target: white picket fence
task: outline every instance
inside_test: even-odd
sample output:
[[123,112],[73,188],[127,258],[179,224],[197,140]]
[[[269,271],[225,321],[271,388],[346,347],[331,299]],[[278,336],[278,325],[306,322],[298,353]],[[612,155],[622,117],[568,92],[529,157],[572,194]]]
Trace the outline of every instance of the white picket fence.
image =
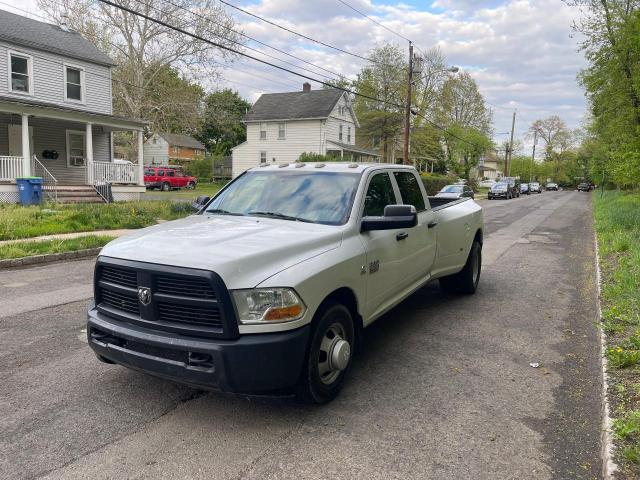
[[0,181],[15,181],[15,179],[23,176],[23,156],[0,156]]
[[138,184],[138,169],[136,164],[125,164],[105,162],[100,162],[94,161],[92,171],[92,183],[95,184],[103,183],[122,184]]

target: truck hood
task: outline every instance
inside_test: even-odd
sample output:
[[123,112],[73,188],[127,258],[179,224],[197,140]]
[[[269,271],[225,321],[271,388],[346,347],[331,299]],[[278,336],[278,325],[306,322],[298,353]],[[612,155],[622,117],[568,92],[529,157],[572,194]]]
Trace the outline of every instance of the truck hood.
[[208,215],[195,215],[183,219],[164,223],[143,229],[112,241],[103,248],[100,255],[127,260],[201,269],[216,272],[230,289],[251,288],[273,275],[305,260],[336,248],[340,245],[343,233],[340,227],[258,217]]

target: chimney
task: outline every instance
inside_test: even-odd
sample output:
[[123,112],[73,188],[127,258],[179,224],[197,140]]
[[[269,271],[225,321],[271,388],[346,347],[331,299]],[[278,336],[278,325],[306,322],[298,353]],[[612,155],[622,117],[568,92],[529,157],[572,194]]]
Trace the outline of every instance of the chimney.
[[310,83],[306,82],[304,83],[303,84],[303,92],[307,93],[311,91],[311,87]]
[[62,13],[60,17],[60,28],[64,31],[69,31],[68,20],[68,16],[66,13]]

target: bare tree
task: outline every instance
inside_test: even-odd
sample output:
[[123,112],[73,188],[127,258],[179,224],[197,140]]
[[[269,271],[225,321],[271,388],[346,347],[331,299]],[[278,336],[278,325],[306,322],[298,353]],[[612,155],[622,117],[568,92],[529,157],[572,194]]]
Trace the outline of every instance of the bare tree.
[[[188,78],[195,79],[215,77],[221,65],[234,58],[229,52],[136,15],[94,0],[38,0],[38,6],[52,21],[60,24],[64,21],[74,30],[86,37],[102,50],[112,56],[119,66],[113,73],[113,91],[118,114],[141,119],[153,106],[153,95],[148,95],[147,89],[152,85],[157,76],[165,72],[167,67],[175,68]],[[116,4],[141,13],[226,46],[239,43],[239,34],[231,30],[235,25],[232,17],[213,0],[111,0]]]
[[545,142],[545,159],[550,161],[555,154],[562,154],[572,146],[574,137],[571,131],[563,120],[558,115],[554,115],[547,118],[534,121],[529,130],[531,134],[536,134],[538,138]]

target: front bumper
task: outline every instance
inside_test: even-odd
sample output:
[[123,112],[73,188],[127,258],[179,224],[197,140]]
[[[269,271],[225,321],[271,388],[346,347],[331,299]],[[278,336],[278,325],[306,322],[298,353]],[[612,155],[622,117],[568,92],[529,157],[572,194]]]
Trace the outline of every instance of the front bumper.
[[492,192],[488,193],[488,198],[507,198],[508,194],[508,192]]
[[252,334],[242,335],[236,340],[227,340],[187,336],[144,328],[113,319],[98,312],[94,307],[88,311],[87,335],[90,347],[100,356],[115,363],[140,371],[199,388],[238,393],[267,393],[291,388],[296,384],[301,372],[306,352],[310,328],[308,325],[295,330],[279,333]]

